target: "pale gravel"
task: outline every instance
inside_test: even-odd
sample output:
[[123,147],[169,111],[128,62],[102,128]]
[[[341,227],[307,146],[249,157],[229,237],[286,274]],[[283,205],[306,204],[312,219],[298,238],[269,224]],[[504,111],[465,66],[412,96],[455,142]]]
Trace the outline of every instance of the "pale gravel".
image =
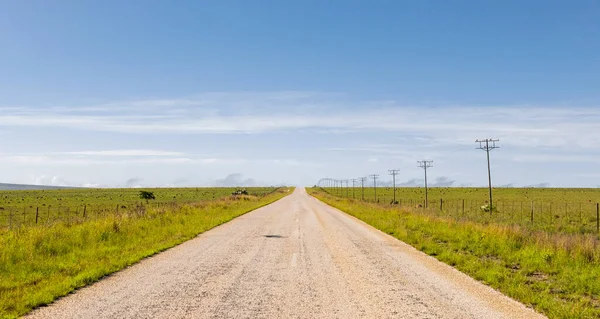
[[193,239],[130,267],[29,314],[28,318],[544,318],[536,312],[400,241],[371,227],[360,221],[307,195],[303,188],[298,188],[291,195],[204,233]]

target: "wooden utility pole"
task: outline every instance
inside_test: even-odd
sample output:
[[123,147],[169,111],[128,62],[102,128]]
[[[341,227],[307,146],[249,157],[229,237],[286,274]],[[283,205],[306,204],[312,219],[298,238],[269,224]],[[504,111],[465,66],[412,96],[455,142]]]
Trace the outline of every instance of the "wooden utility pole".
[[486,151],[487,159],[488,175],[489,197],[489,204],[490,214],[492,213],[493,209],[492,187],[491,176],[490,160],[489,153],[492,150],[496,148],[500,148],[494,144],[500,140],[496,139],[487,139],[479,140],[479,139],[474,142],[479,143],[479,145],[478,149],[480,149]]
[[367,178],[365,177],[361,177],[359,178],[361,182],[361,190],[362,194],[361,196],[363,202],[364,200],[364,182],[365,182]]
[[398,169],[391,169],[393,170],[388,170],[389,174],[392,175],[393,179],[393,203],[395,206],[396,202],[396,175],[400,174]]
[[424,160],[420,161],[417,161],[419,166],[420,167],[424,169],[424,176],[425,196],[425,208],[429,207],[428,206],[428,193],[427,174],[427,168],[429,168],[433,167],[432,165],[433,161],[431,160]]
[[377,174],[373,174],[369,176],[372,178],[373,178],[374,184],[373,182],[374,193],[374,197],[376,203],[377,201],[377,195],[376,188],[377,190],[376,181],[378,179],[379,175]]

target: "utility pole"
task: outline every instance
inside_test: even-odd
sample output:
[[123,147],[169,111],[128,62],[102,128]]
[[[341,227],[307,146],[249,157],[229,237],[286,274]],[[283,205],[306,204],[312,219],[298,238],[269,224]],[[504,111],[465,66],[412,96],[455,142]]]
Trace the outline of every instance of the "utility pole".
[[373,174],[369,176],[372,177],[374,182],[373,186],[374,190],[374,197],[376,203],[377,201],[376,184],[376,182],[377,178],[378,180],[379,175],[377,174]]
[[353,199],[355,199],[355,183],[359,180],[355,179],[351,179],[351,180],[353,184]]
[[474,142],[479,143],[479,147],[476,149],[480,149],[486,151],[487,159],[488,172],[489,198],[489,204],[490,214],[492,213],[493,209],[492,189],[491,174],[490,161],[489,152],[494,149],[499,147],[500,146],[496,146],[496,142],[499,142],[499,139],[489,139],[479,140],[479,139]]
[[393,203],[395,206],[396,202],[396,175],[400,174],[398,169],[394,169],[392,170],[388,170],[389,174],[393,176]]
[[427,208],[428,204],[428,193],[427,174],[427,168],[433,167],[432,165],[433,161],[429,160],[423,160],[421,161],[416,161],[418,162],[418,166],[424,169],[424,173],[425,179],[424,183],[425,185],[425,208]]
[[345,179],[347,180],[344,180],[344,181],[346,184],[346,197],[349,198],[349,180]]
[[363,202],[364,200],[364,182],[365,182],[367,178],[365,177],[360,177],[361,184],[362,200]]

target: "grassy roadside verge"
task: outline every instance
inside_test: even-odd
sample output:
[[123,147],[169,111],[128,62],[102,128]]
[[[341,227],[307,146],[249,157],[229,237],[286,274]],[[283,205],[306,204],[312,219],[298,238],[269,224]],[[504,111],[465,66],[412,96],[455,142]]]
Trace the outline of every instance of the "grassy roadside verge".
[[107,275],[122,269],[152,255],[188,240],[203,232],[233,219],[248,212],[273,202],[291,193],[286,188],[262,197],[245,196],[237,199],[229,198],[179,207],[175,210],[154,209],[149,211],[142,217],[124,215],[120,216],[112,216],[79,224],[70,225],[62,223],[47,227],[27,227],[10,231],[0,231],[0,318],[11,318],[25,314],[36,306],[44,305],[79,288],[94,282]]
[[326,203],[362,220],[374,227],[381,230],[450,265],[478,280],[495,288],[513,298],[531,306],[551,318],[600,318],[600,241],[597,235],[551,234],[523,229],[516,226],[462,222],[436,217],[421,215],[415,212],[403,211],[389,206],[338,198],[316,189],[308,189],[309,193]]

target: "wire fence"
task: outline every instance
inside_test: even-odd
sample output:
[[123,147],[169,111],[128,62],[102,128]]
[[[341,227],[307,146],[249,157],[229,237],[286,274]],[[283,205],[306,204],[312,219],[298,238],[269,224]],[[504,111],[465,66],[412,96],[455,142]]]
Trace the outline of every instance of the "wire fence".
[[74,206],[39,206],[5,207],[0,210],[0,228],[4,228],[13,229],[25,226],[42,225],[50,225],[57,222],[78,223],[88,220],[96,219],[110,215],[138,215],[143,216],[149,208],[154,208],[163,207],[166,209],[173,209],[179,206],[192,203],[193,202],[172,201],[167,202],[151,202],[147,203],[141,202],[116,204],[112,205],[104,204],[85,204]]
[[[447,218],[459,221],[470,221],[482,223],[498,223],[516,225],[548,231],[580,233],[600,233],[600,204],[590,201],[551,201],[535,200],[531,201],[505,200],[495,200],[490,211],[487,201],[471,199],[451,199],[437,198],[426,201],[420,199],[396,197],[395,204],[392,197],[388,194],[378,197],[377,201],[372,198],[365,198],[364,201],[390,207],[395,207],[421,214]],[[325,188],[320,188],[331,195],[358,201],[363,201],[361,197],[343,192],[330,191]]]
[[[0,207],[0,229],[16,229],[22,227],[39,225],[40,226],[48,226],[60,222],[71,224],[80,223],[109,216],[136,216],[140,217],[145,216],[148,211],[156,209],[160,210],[169,211],[175,210],[186,205],[200,205],[204,202],[208,202],[213,199],[207,199],[201,200],[198,199],[194,200],[178,200],[160,201],[152,200],[147,202],[143,201],[116,203],[83,204],[71,205],[32,205]],[[265,192],[253,194],[254,196],[263,197],[279,190],[279,188],[275,188]],[[235,197],[234,195],[220,197],[222,198]]]

